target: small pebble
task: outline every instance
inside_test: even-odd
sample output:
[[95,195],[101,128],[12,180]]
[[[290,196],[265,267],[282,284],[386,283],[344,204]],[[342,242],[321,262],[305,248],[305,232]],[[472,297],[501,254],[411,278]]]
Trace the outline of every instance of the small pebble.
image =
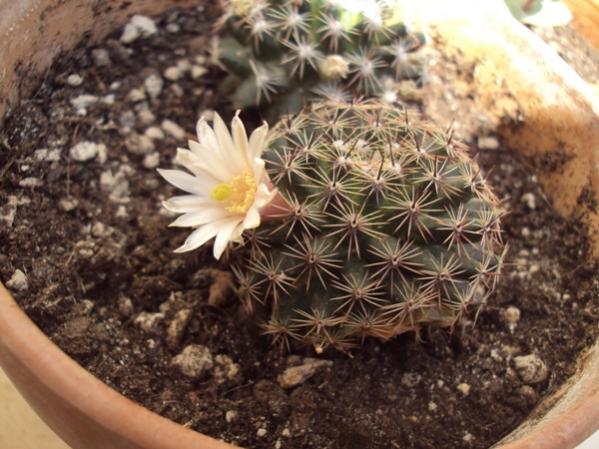
[[534,388],[528,385],[523,385],[517,391],[518,395],[522,397],[528,406],[535,405],[538,401],[538,395]]
[[428,409],[431,413],[432,412],[436,411],[438,407],[436,403],[431,401],[431,402],[428,403]]
[[34,177],[28,177],[19,181],[19,186],[21,187],[28,188],[32,188],[39,187],[43,185],[43,181],[41,179]]
[[460,391],[464,396],[468,396],[469,395],[471,390],[471,386],[469,384],[465,383],[460,383],[457,387],[458,391]]
[[87,115],[87,108],[97,103],[99,100],[98,96],[87,94],[83,94],[71,99],[70,102],[73,107],[79,115]]
[[152,152],[154,153],[147,154],[144,158],[143,162],[143,166],[147,169],[154,169],[158,167],[160,163],[160,154],[157,152]]
[[201,66],[194,65],[191,69],[191,75],[192,79],[196,80],[200,78],[205,75],[208,71],[205,67]]
[[525,203],[530,210],[535,210],[536,208],[536,199],[534,194],[529,192],[522,195],[521,200],[524,204]]
[[537,354],[531,354],[527,355],[514,357],[514,368],[524,383],[529,384],[535,384],[540,383],[546,380],[548,376],[548,368],[542,359]]
[[210,351],[206,346],[194,344],[186,346],[183,351],[172,359],[172,365],[177,367],[183,375],[194,380],[198,379],[213,367],[214,362]]
[[124,44],[129,44],[141,37],[149,37],[157,32],[157,28],[154,20],[146,16],[140,15],[134,15],[126,25],[120,39]]
[[155,126],[151,126],[145,130],[144,135],[148,137],[153,140],[161,140],[165,138],[165,134],[161,128]]
[[156,122],[156,117],[152,111],[148,108],[145,108],[139,111],[138,110],[137,116],[139,120],[139,121],[143,126],[147,126],[152,124]]
[[70,158],[78,162],[85,162],[90,160],[94,158],[98,155],[101,145],[105,147],[104,144],[98,144],[93,142],[87,141],[83,141],[78,143],[70,149],[69,154]]
[[522,227],[521,232],[522,238],[523,236],[526,240],[527,239],[530,237],[531,233],[530,229],[527,227]]
[[163,79],[159,75],[152,74],[145,79],[144,84],[145,89],[149,96],[153,99],[157,99],[161,94],[163,89],[164,83]]
[[44,148],[45,149],[40,149],[35,151],[34,154],[34,158],[38,161],[47,161],[48,156],[49,154],[49,150]]
[[164,78],[165,78],[171,81],[176,81],[180,79],[184,74],[184,70],[177,66],[171,66],[173,67],[168,67],[164,72]]
[[237,419],[238,414],[236,411],[232,410],[228,410],[225,414],[225,420],[227,423],[231,423]]
[[102,237],[108,234],[108,229],[104,223],[98,222],[92,226],[91,231],[92,236],[97,237]]
[[166,338],[167,345],[172,351],[178,348],[181,342],[184,333],[191,318],[192,314],[192,309],[182,309],[177,312],[169,324],[167,329]]
[[259,428],[256,433],[257,436],[261,438],[267,435],[267,429],[263,428]]
[[15,196],[9,196],[7,202],[4,206],[0,207],[0,223],[2,223],[2,226],[6,228],[10,228],[13,226],[18,206],[18,198]]
[[521,315],[520,309],[514,306],[510,306],[503,311],[503,317],[511,333],[513,333],[520,319]]
[[126,111],[119,115],[118,121],[121,128],[118,132],[122,135],[126,135],[131,132],[131,129],[135,126],[136,118],[134,112],[129,110],[130,111]]
[[188,59],[181,59],[177,61],[177,67],[184,72],[191,70],[192,65]]
[[128,151],[133,154],[138,155],[144,155],[152,153],[155,149],[155,145],[153,141],[149,137],[135,133],[131,133],[125,140],[125,145]]
[[213,372],[214,379],[217,384],[222,384],[228,381],[232,381],[239,380],[241,369],[240,365],[236,363],[227,355],[219,354],[214,359],[216,365]]
[[93,49],[91,55],[92,53],[92,58],[94,63],[96,67],[103,67],[111,65],[111,62],[109,54],[107,50],[103,49]]
[[303,383],[313,376],[321,367],[329,367],[333,365],[333,362],[329,360],[311,359],[304,359],[304,364],[287,368],[284,372],[277,377],[277,381],[282,388],[292,388]]
[[176,23],[169,23],[166,27],[167,32],[174,34],[178,33],[180,30],[180,26]]
[[281,435],[285,437],[290,437],[291,435],[290,429],[286,427],[281,431]]
[[183,140],[186,134],[184,129],[174,122],[167,119],[162,121],[161,126],[162,130],[167,134],[171,135],[173,137],[178,140]]
[[129,297],[121,296],[118,300],[118,309],[120,314],[124,317],[128,317],[132,315],[134,310],[133,303],[131,299]]
[[485,136],[487,137],[479,137],[478,140],[477,144],[480,149],[487,150],[495,150],[499,148],[499,142],[497,138],[495,137],[489,136]]
[[6,286],[10,289],[16,291],[24,291],[28,289],[28,281],[26,276],[24,272],[17,268],[10,279],[6,282]]
[[113,105],[115,101],[115,97],[116,98],[114,94],[109,94],[107,95],[102,97],[101,99],[102,103],[106,104],[107,105]]
[[403,385],[409,388],[412,388],[416,386],[420,383],[421,379],[421,375],[417,373],[413,372],[407,372],[402,375],[401,381],[402,385]]
[[184,91],[182,87],[178,84],[171,84],[170,88],[169,88],[172,94],[177,97],[181,97],[184,95]]
[[134,88],[127,94],[127,99],[132,102],[138,102],[142,101],[146,99],[146,95],[145,90],[144,90],[140,88]]
[[474,440],[474,436],[468,432],[465,432],[463,438],[462,438],[464,442],[469,443],[470,443]]
[[156,330],[161,322],[164,320],[165,316],[163,313],[158,313],[142,312],[135,318],[134,323],[140,327],[143,331],[148,332],[152,332]]
[[81,86],[83,82],[83,78],[78,74],[72,74],[67,77],[67,83],[71,86],[76,87]]
[[127,209],[124,205],[119,205],[115,214],[116,217],[119,218],[128,218],[129,215]]
[[490,358],[499,363],[503,362],[503,358],[501,354],[499,353],[498,349],[494,348],[490,350]]
[[107,153],[107,147],[103,144],[98,146],[98,150],[96,159],[98,163],[103,164],[107,161],[108,154]]

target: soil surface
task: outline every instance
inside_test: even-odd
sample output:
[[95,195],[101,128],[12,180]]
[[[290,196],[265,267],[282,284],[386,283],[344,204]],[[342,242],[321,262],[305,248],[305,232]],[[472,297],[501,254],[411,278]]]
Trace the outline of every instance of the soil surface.
[[230,289],[230,278],[225,265],[214,265],[210,248],[181,256],[173,253],[189,232],[166,228],[172,218],[159,205],[175,191],[157,176],[156,166],[169,167],[176,148],[192,137],[198,117],[218,109],[228,119],[232,114],[212,93],[221,74],[205,67],[211,11],[200,8],[170,12],[156,19],[157,31],[148,30],[126,45],[118,32],[99,47],[77,49],[54,65],[34,97],[21,103],[9,117],[0,136],[0,276],[32,319],[67,353],[109,385],[152,410],[193,429],[247,448],[340,449],[487,448],[516,427],[544,397],[557,389],[575,370],[577,355],[596,340],[599,317],[597,267],[586,263],[588,243],[582,225],[556,215],[526,165],[495,140],[487,137],[473,152],[511,213],[504,220],[505,237],[510,247],[505,273],[489,303],[477,317],[471,316],[452,334],[442,329],[425,330],[420,335],[404,335],[387,343],[371,340],[350,355],[330,352],[320,355],[296,347],[289,355],[279,352],[260,332],[256,319],[245,314]]

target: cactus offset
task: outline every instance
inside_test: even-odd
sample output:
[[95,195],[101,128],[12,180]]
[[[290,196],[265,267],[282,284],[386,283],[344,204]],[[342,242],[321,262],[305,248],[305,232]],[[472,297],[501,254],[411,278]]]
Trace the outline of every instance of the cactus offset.
[[235,108],[262,107],[271,121],[276,121],[281,115],[298,112],[307,100],[316,98],[379,97],[391,102],[395,101],[398,82],[405,79],[418,79],[421,72],[421,62],[410,55],[424,44],[424,35],[417,33],[410,33],[402,23],[390,24],[389,11],[381,4],[372,4],[372,16],[346,11],[340,1],[338,5],[319,0],[227,0],[224,7],[225,13],[221,21],[223,32],[215,45],[214,60],[228,71],[230,75],[221,83],[220,90],[229,96]]
[[264,330],[276,341],[288,345],[291,339],[313,345],[319,351],[329,346],[344,350],[368,337],[387,339],[404,332],[430,325],[453,326],[469,309],[479,307],[493,288],[501,267],[504,248],[500,236],[501,209],[475,163],[450,133],[442,131],[424,121],[417,115],[377,101],[356,103],[325,102],[313,105],[312,110],[281,120],[272,131],[269,147],[264,156],[272,180],[287,204],[271,205],[270,219],[247,235],[234,268],[241,298],[250,308],[258,302],[271,306],[271,316]]

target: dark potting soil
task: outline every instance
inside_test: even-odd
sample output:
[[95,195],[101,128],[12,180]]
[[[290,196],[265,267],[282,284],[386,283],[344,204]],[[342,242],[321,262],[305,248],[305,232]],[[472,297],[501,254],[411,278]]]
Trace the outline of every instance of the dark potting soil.
[[[168,13],[157,19],[158,31],[124,46],[118,33],[95,48],[83,46],[60,59],[32,98],[24,101],[10,114],[0,135],[0,279],[7,284],[25,311],[61,348],[104,382],[146,407],[188,427],[248,448],[338,449],[439,448],[487,448],[517,426],[545,396],[556,390],[576,369],[577,356],[596,340],[599,315],[597,266],[586,264],[588,245],[584,228],[575,220],[558,217],[523,162],[503,147],[475,152],[490,181],[511,212],[504,220],[504,236],[510,246],[505,272],[494,295],[480,314],[462,322],[452,335],[445,329],[424,330],[418,335],[404,335],[386,343],[370,340],[350,355],[332,352],[318,355],[300,347],[283,354],[261,335],[256,317],[246,315],[231,292],[226,265],[215,264],[208,248],[184,256],[172,253],[189,231],[166,228],[171,219],[159,204],[176,192],[156,175],[156,166],[169,167],[176,148],[192,137],[198,117],[218,108],[229,119],[232,114],[213,91],[221,74],[205,68],[212,10],[201,8]],[[293,366],[305,379],[292,388],[281,374]],[[196,359],[179,355],[190,345],[196,345]],[[313,357],[327,362],[315,365]]]

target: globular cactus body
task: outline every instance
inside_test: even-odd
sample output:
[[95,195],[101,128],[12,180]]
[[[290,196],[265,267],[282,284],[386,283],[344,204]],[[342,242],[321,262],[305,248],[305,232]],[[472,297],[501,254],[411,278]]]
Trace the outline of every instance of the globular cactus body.
[[475,163],[451,134],[426,123],[416,114],[377,102],[331,103],[314,104],[311,110],[281,121],[273,131],[271,144],[265,155],[271,180],[285,200],[270,206],[269,219],[247,236],[241,259],[234,268],[241,296],[249,307],[259,302],[271,306],[271,318],[264,328],[275,340],[287,344],[292,340],[310,344],[319,350],[331,345],[343,350],[370,336],[386,339],[428,325],[451,326],[470,308],[480,306],[493,288],[500,269],[503,252],[499,225],[501,209]]
[[221,91],[228,95],[236,108],[261,107],[267,110],[267,116],[274,121],[284,114],[298,112],[309,98],[344,98],[349,94],[353,96],[380,97],[392,102],[396,100],[397,82],[408,78],[415,79],[420,76],[420,62],[410,55],[424,44],[424,35],[416,33],[409,33],[403,23],[389,24],[388,11],[381,5],[373,2],[371,14],[353,13],[343,8],[343,1],[337,5],[319,0],[228,0],[225,5],[225,14],[221,22],[223,30],[214,51],[214,59],[230,73],[220,86]]

